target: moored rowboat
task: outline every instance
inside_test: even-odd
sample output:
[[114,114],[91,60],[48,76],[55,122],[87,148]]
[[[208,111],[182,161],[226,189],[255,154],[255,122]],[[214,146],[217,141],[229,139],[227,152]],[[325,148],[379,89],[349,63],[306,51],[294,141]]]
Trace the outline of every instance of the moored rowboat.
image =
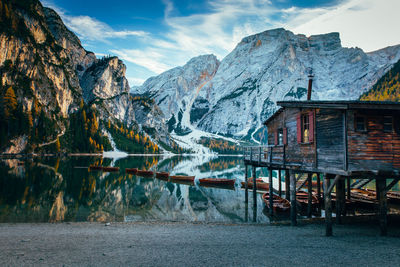
[[[265,182],[264,183],[262,179],[257,179],[256,182],[256,189],[258,190],[269,191],[269,184]],[[248,178],[248,189],[253,189],[253,180],[252,178]],[[241,182],[242,188],[245,188],[245,182]]]
[[199,179],[200,186],[201,185],[211,185],[228,186],[232,186],[232,188],[235,184],[235,179],[216,178],[201,178],[203,179]]
[[119,171],[119,167],[104,167],[102,168],[104,172],[115,172]]
[[138,169],[136,168],[127,168],[126,167],[125,172],[129,174],[135,174],[133,175],[137,174]]
[[[273,194],[273,211],[276,212],[288,212],[290,209],[290,203],[288,200],[281,197],[277,195]],[[269,193],[264,193],[262,197],[268,208],[270,208],[269,197]]]
[[[304,191],[299,191],[297,192],[296,193],[296,199],[297,203],[299,203],[304,209],[308,204],[308,193]],[[311,204],[313,209],[315,209],[319,203],[319,202],[318,198],[314,195],[311,196],[312,201]]]
[[169,173],[167,172],[156,172],[156,178],[166,180],[169,178]]
[[103,166],[94,165],[90,165],[89,170],[91,171],[95,170],[99,171],[103,170]]
[[176,175],[174,176],[170,176],[170,179],[173,180],[185,181],[189,182],[193,182],[195,177],[196,176],[186,176],[180,175]]

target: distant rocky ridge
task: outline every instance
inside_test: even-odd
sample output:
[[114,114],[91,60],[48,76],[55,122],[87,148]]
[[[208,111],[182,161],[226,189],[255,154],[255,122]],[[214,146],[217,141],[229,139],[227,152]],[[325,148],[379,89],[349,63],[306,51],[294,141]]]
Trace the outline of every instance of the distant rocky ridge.
[[[82,99],[99,113],[98,121],[107,120],[118,120],[129,126],[134,125],[140,128],[153,129],[154,138],[168,144],[169,140],[166,124],[161,110],[156,106],[143,105],[138,101],[134,101],[129,94],[129,86],[125,75],[126,67],[121,60],[115,57],[97,59],[94,53],[87,51],[83,48],[79,39],[75,34],[68,30],[57,13],[51,9],[43,7],[38,0],[0,0],[0,46],[0,75],[3,94],[9,86],[13,87],[18,103],[22,105],[25,114],[31,114],[36,106],[45,111],[45,116],[56,124],[55,132],[48,134],[47,139],[51,140],[68,127],[68,117],[77,110]],[[40,123],[34,118],[33,125]]]
[[262,124],[276,109],[276,100],[305,99],[309,71],[312,70],[315,75],[312,98],[316,100],[343,99],[356,99],[376,82],[383,74],[387,72],[400,57],[400,45],[386,48],[366,54],[359,48],[342,48],[338,32],[307,37],[301,34],[296,35],[289,31],[281,28],[264,32],[243,38],[233,51],[220,62],[213,55],[201,56],[190,60],[185,66],[173,69],[149,79],[140,87],[135,89],[136,93],[153,95],[169,121],[170,131],[189,132],[194,128],[207,132],[216,133],[236,138],[261,139],[254,134],[261,132]]

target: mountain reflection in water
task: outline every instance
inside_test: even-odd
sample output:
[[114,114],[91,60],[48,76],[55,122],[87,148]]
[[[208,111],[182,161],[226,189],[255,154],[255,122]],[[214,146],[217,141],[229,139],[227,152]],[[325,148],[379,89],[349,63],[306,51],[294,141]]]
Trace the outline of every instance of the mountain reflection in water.
[[[31,159],[25,160],[9,159],[0,161],[0,222],[36,222],[91,221],[105,222],[114,221],[182,221],[239,223],[245,222],[247,213],[249,214],[249,221],[253,221],[253,205],[251,196],[247,210],[244,200],[244,190],[239,189],[240,181],[244,180],[244,167],[241,157],[221,157],[200,155],[198,156],[176,156],[172,157],[152,156],[128,157],[116,160],[97,157],[82,157]],[[235,190],[199,186],[196,181],[195,185],[189,185],[153,178],[147,178],[124,173],[126,168],[134,168],[168,172],[172,175],[195,175],[196,179],[211,177],[236,178],[236,186]],[[108,173],[99,171],[89,171],[89,165],[115,166],[120,168],[119,172]],[[268,218],[262,213],[263,205],[260,195],[257,199],[256,222],[267,222]]]

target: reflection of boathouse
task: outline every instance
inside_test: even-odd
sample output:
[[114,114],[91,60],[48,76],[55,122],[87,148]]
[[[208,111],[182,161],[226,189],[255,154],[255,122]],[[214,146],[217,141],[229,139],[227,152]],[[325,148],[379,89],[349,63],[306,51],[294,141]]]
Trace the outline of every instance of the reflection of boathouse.
[[341,222],[341,215],[344,214],[345,198],[351,198],[350,185],[350,179],[357,179],[361,182],[376,179],[377,198],[379,202],[379,217],[381,229],[381,234],[386,235],[387,215],[387,193],[398,181],[400,177],[400,103],[387,102],[331,101],[282,101],[277,103],[281,108],[265,122],[268,132],[268,147],[251,147],[245,148],[244,160],[246,167],[246,177],[248,165],[253,166],[253,178],[255,179],[255,167],[269,167],[271,184],[272,170],[285,170],[286,192],[290,191],[286,198],[291,198],[291,216],[292,224],[296,224],[296,182],[295,173],[307,173],[309,189],[311,194],[311,174],[318,173],[318,191],[320,191],[319,184],[320,174],[324,174],[324,189],[327,230],[327,236],[332,234],[332,226],[331,191],[336,185],[336,206],[337,220]]

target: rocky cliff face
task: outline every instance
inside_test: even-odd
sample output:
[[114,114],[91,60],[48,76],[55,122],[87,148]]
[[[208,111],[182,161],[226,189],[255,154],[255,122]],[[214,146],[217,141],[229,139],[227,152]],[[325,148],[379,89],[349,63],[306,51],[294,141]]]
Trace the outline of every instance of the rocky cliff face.
[[[61,133],[68,127],[67,123],[69,115],[77,110],[82,99],[89,105],[93,105],[99,112],[101,120],[115,119],[123,122],[128,125],[139,124],[162,131],[163,141],[167,143],[167,133],[162,113],[156,106],[145,109],[139,103],[135,103],[129,95],[129,85],[125,76],[126,66],[116,57],[97,59],[94,53],[85,50],[77,36],[66,28],[58,14],[53,10],[42,6],[38,0],[14,1],[8,1],[0,0],[0,70],[1,86],[5,90],[8,86],[13,86],[18,102],[22,104],[24,113],[31,114],[35,106],[44,111],[47,118],[57,124],[56,131],[48,136],[48,140],[54,139],[57,134]],[[33,125],[37,124],[38,120],[34,118]]]
[[[400,58],[400,46],[390,47],[371,53],[364,53],[360,48],[343,48],[338,33],[332,33],[307,37],[303,35],[296,35],[284,29],[274,29],[244,38],[231,53],[224,58],[220,64],[216,64],[208,80],[201,87],[189,80],[185,80],[186,84],[195,86],[186,88],[186,98],[191,100],[192,105],[180,105],[181,113],[190,115],[183,127],[195,127],[203,131],[238,137],[251,136],[262,127],[262,122],[276,110],[276,101],[288,99],[306,99],[307,76],[311,68],[315,76],[312,98],[316,100],[343,99],[357,99],[363,92],[369,88]],[[181,75],[175,71],[171,70],[145,82],[138,92],[159,92],[153,96],[160,103],[180,87],[169,82],[181,79]],[[178,97],[176,102],[172,97],[170,102],[166,105],[159,104],[167,118],[172,118],[176,113],[176,109],[170,109],[182,102]],[[164,90],[165,83],[170,84],[169,91]],[[193,77],[200,77],[202,72],[198,71]],[[188,64],[179,70],[183,73]]]
[[[191,59],[185,66],[172,69],[158,76],[149,79],[140,87],[135,88],[134,93],[144,94],[156,100],[156,104],[160,107],[166,117],[169,121],[169,125],[170,131],[175,131],[180,132],[189,130],[187,127],[189,123],[190,116],[189,112],[192,111],[192,117],[195,117],[197,113],[208,111],[207,107],[201,105],[201,97],[198,96],[203,87],[214,77],[220,63],[214,55],[205,55]],[[196,106],[192,106],[195,100],[197,100]]]

